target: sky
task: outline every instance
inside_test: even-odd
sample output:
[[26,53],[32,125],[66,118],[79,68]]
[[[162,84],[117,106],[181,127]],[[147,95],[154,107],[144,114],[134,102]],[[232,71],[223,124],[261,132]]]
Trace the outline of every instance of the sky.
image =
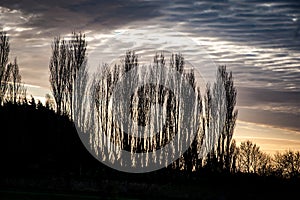
[[151,1],[147,0],[112,0],[108,1],[100,0],[47,1],[39,0],[0,0],[0,28],[9,34],[11,47],[10,59],[17,57],[22,77],[28,88],[28,92],[41,99],[50,91],[48,66],[51,53],[51,43],[55,36],[67,37],[72,31],[81,31],[85,33],[88,44],[88,67],[93,70],[105,63],[109,63],[123,55],[127,50],[136,49],[141,53],[153,50],[165,50],[182,53],[189,62],[194,66],[205,80],[212,80],[217,65],[226,65],[228,69],[233,72],[234,79],[238,92],[237,100],[238,118],[234,136],[238,143],[250,139],[259,145],[264,152],[272,153],[289,149],[294,150],[300,150],[300,24],[300,2],[294,1],[244,1],[240,0],[226,1],[184,1],[176,0],[172,1],[160,0]]

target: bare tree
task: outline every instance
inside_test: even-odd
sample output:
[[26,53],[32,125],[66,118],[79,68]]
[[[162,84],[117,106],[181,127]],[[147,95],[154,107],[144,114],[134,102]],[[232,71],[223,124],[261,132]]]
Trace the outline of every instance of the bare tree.
[[[233,134],[238,113],[238,112],[239,111],[235,110],[237,91],[233,80],[232,72],[228,73],[226,70],[226,66],[220,66],[218,69],[217,75],[217,79],[218,79],[216,84],[218,85],[218,82],[220,78],[222,83],[225,90],[225,102],[219,100],[219,105],[223,105],[225,103],[225,107],[221,106],[222,107],[226,109],[220,113],[226,114],[224,126],[223,128],[219,126],[218,127],[218,131],[222,131],[218,142],[218,159],[221,163],[224,168],[228,170],[232,169],[231,168],[232,159],[234,155],[231,154],[231,149],[232,149],[231,145],[235,145],[232,142],[232,138]],[[218,119],[217,122],[218,124]]]
[[239,147],[238,150],[238,155],[237,166],[238,170],[242,172],[251,173],[266,174],[270,168],[270,156],[260,151],[260,148],[255,144],[248,140],[246,142],[242,142]]
[[254,144],[250,141],[249,140],[245,142],[242,142],[239,148],[239,167],[238,167],[240,171],[249,173],[251,172],[256,173],[256,167],[257,169],[256,162],[256,158],[259,151],[259,148]]
[[[193,71],[188,72],[184,67],[185,63],[183,56],[179,54],[172,55],[169,61],[170,68],[180,74],[180,77],[184,77],[197,95],[194,107],[197,111],[197,117],[184,112],[184,108],[189,103],[185,98],[181,98],[183,93],[182,82],[173,79],[175,77],[168,77],[155,70],[157,66],[166,67],[166,61],[163,54],[154,56],[154,65],[144,70],[138,70],[139,66],[137,56],[134,52],[128,51],[121,63],[111,67],[104,65],[101,78],[93,81],[92,88],[94,98],[93,103],[99,126],[98,136],[92,136],[92,143],[99,147],[98,139],[103,142],[101,147],[105,147],[107,142],[101,134],[106,136],[117,144],[120,144],[121,148],[132,153],[141,152],[148,152],[157,150],[164,146],[178,134],[181,130],[189,130],[184,126],[191,127],[200,127],[195,131],[198,135],[187,152],[181,152],[182,157],[172,164],[172,168],[191,170],[199,168],[202,162],[201,157],[207,154],[207,165],[218,165],[220,170],[227,169],[232,171],[236,171],[237,151],[236,144],[232,137],[237,115],[235,108],[236,100],[236,89],[233,82],[232,73],[228,73],[225,67],[219,67],[217,74],[217,79],[212,89],[208,83],[203,101],[200,94],[200,89],[195,81],[195,75]],[[123,118],[126,119],[135,120],[139,126],[146,126],[149,122],[151,114],[155,121],[155,125],[161,126],[163,130],[151,137],[141,139],[125,133],[135,132],[134,125],[127,126],[119,128],[114,119],[114,112],[118,112],[120,115],[129,114]],[[129,77],[122,82],[124,89],[118,93],[120,99],[125,99],[130,95],[130,115],[125,109],[125,105],[111,105],[109,101],[117,82],[126,73]],[[147,76],[156,77],[161,85],[157,86],[146,83],[141,88],[134,88],[134,82],[138,80],[146,80]],[[153,103],[166,107],[166,123],[162,122],[159,118]],[[182,141],[187,141],[190,133],[182,134],[178,143],[173,148],[175,152],[182,150]],[[172,92],[161,87],[166,82],[172,83],[174,87]],[[101,152],[105,155],[109,155],[108,159],[119,157],[107,152]],[[191,119],[183,125],[182,126],[183,119]],[[107,149],[97,148],[100,152]],[[135,91],[131,94],[127,94],[128,91]],[[145,128],[143,131],[150,131]],[[152,131],[154,124],[150,129]],[[160,155],[159,158],[165,157]]]
[[222,169],[223,169],[224,165],[225,144],[226,136],[224,132],[225,126],[225,122],[227,114],[227,107],[226,103],[227,103],[225,87],[224,81],[225,75],[223,74],[227,72],[222,69],[224,68],[219,67],[217,73],[216,81],[215,82],[213,86],[212,93],[212,102],[211,106],[212,118],[212,134],[216,136],[215,140],[215,144],[217,144],[215,153],[218,161],[218,167]]
[[232,140],[233,133],[237,116],[237,112],[235,109],[237,92],[233,81],[232,72],[228,73],[225,66],[219,66],[217,73],[216,80],[211,89],[209,82],[206,89],[206,93],[204,97],[204,109],[202,123],[203,137],[204,135],[203,141],[206,146],[207,157],[206,158],[206,164],[209,169],[221,171],[222,170],[235,171],[236,153],[235,141]]
[[[73,32],[71,39],[69,42],[56,36],[52,45],[52,55],[50,61],[49,67],[50,73],[50,82],[52,90],[53,95],[56,103],[56,110],[58,114],[62,114],[69,115],[72,120],[74,117],[74,105],[81,105],[82,95],[83,90],[86,86],[83,87],[82,83],[87,83],[86,76],[86,64],[87,60],[86,55],[86,48],[87,44],[85,40],[85,35],[81,33],[77,33]],[[81,110],[80,108],[77,109]]]
[[46,94],[45,97],[45,107],[50,110],[54,110],[55,108],[55,103],[51,95],[50,94]]
[[[106,150],[107,145],[107,138],[104,142],[103,134],[116,144],[120,144],[121,148],[131,153],[132,157],[131,164],[126,160],[124,165],[131,166],[137,164],[135,158],[135,153],[139,153],[143,152],[147,162],[142,163],[146,165],[150,162],[162,162],[165,164],[169,164],[165,158],[174,156],[178,152],[184,153],[183,150],[185,141],[190,141],[190,127],[199,127],[200,121],[200,113],[202,109],[202,105],[200,93],[200,89],[196,87],[194,71],[186,72],[184,69],[184,61],[183,56],[174,54],[171,58],[168,67],[163,53],[154,55],[154,65],[146,66],[139,66],[138,57],[134,52],[128,51],[120,63],[110,67],[104,65],[100,80],[95,80],[92,90],[94,92],[97,117],[100,127],[99,136],[93,136],[92,144],[97,143],[96,139],[102,142],[101,149],[102,155],[111,160],[118,158],[118,155],[113,155],[114,151],[110,152]],[[179,159],[172,166],[178,169],[182,168],[190,171],[195,168],[196,163],[198,159],[200,136],[193,142],[188,152]],[[114,90],[117,90],[118,98],[121,101],[129,97],[129,102],[123,105],[110,104],[109,101]],[[180,137],[169,152],[159,151],[158,150],[170,143],[176,137]],[[184,101],[185,95],[196,93],[199,92],[192,102]],[[155,153],[156,151],[161,153],[154,158],[146,158],[149,152]],[[114,112],[118,113],[123,121],[119,124],[120,121],[114,119]],[[165,118],[163,121],[162,115],[160,107],[164,107],[165,112]],[[156,84],[147,83],[148,78],[155,79]],[[145,137],[136,137],[130,133],[137,132]],[[122,82],[119,91],[116,84],[120,78]],[[173,70],[177,73],[167,73],[160,69]],[[175,87],[171,90],[164,86],[167,83]],[[142,85],[136,88],[135,81],[140,81]],[[200,134],[200,128],[191,130]],[[154,130],[156,134],[146,137],[149,132],[153,133]],[[192,106],[194,110],[187,109],[188,106]],[[181,131],[184,134],[175,134]],[[128,114],[127,107],[130,107]],[[127,93],[132,91],[132,95]],[[198,115],[194,114],[199,111]],[[187,85],[192,87],[186,87]],[[183,120],[190,119],[187,121]]]
[[[68,54],[68,66],[67,70],[68,74],[67,81],[67,93],[69,104],[69,113],[72,120],[74,117],[74,106],[78,106],[82,105],[82,98],[84,94],[83,94],[86,88],[87,76],[86,68],[87,60],[87,52],[86,54],[87,43],[85,39],[85,34],[80,33],[82,32],[77,33],[73,32],[72,34],[72,38],[69,45],[70,47]],[[81,108],[77,109],[81,110]]]
[[19,98],[23,91],[22,90],[24,86],[22,85],[21,80],[21,76],[19,72],[19,67],[17,63],[17,59],[15,58],[13,65],[12,63],[9,64],[11,68],[11,75],[9,87],[9,95],[10,101],[11,101],[15,104]]
[[5,32],[0,32],[0,105],[2,104],[8,88],[8,82],[9,82],[11,66],[7,65],[8,63],[8,58],[10,50],[9,39],[9,38]]
[[207,83],[206,88],[206,90],[204,98],[204,109],[202,119],[202,133],[204,137],[203,140],[205,149],[201,149],[202,153],[206,158],[206,166],[210,168],[211,168],[214,163],[215,157],[215,141],[214,134],[212,130],[213,121],[212,110],[213,97],[212,94],[210,83]]
[[65,62],[66,64],[65,58],[66,60],[66,45],[65,41],[60,39],[60,37],[55,37],[52,46],[52,55],[50,61],[49,67],[50,73],[50,82],[52,91],[56,104],[56,111],[59,115],[62,113],[63,105],[63,97],[65,89],[65,85],[64,85],[66,81],[65,73],[66,69]]
[[26,94],[26,89],[22,83],[21,82],[21,76],[19,71],[19,67],[17,63],[17,59],[15,58],[13,63],[8,63],[8,58],[10,50],[9,39],[5,32],[0,32],[0,106],[4,101],[5,100],[10,101],[14,103],[20,102],[25,98]]
[[290,150],[283,153],[276,153],[274,156],[273,163],[274,161],[274,169],[277,174],[278,175],[283,177],[290,178],[296,177],[300,175],[300,152],[298,151],[295,152]]

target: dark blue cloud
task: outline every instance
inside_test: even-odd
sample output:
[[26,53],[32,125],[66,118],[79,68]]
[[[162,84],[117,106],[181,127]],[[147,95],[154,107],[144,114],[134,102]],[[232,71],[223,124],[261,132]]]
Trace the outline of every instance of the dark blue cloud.
[[37,15],[37,17],[31,21],[27,23],[27,25],[44,29],[56,29],[56,31],[64,32],[71,29],[110,29],[135,21],[146,20],[160,15],[160,8],[162,4],[140,1],[126,1],[116,0],[112,1],[96,0],[86,0],[64,1],[55,0],[53,1],[39,1],[31,0],[27,1],[11,0],[4,0],[0,5],[12,9],[18,9],[25,13],[33,13]]
[[300,131],[300,126],[299,122],[300,118],[300,97],[299,92],[287,91],[281,91],[273,90],[262,88],[255,88],[239,87],[238,90],[239,95],[238,96],[239,118],[241,120],[257,123],[266,124],[279,127],[286,127],[295,130]]

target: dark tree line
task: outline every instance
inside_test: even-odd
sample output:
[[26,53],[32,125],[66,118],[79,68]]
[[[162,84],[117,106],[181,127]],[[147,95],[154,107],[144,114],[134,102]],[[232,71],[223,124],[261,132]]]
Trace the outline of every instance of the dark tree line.
[[10,101],[5,102],[0,108],[1,133],[0,148],[0,154],[2,161],[0,167],[0,181],[4,177],[17,177],[21,178],[25,176],[32,177],[59,176],[65,177],[81,175],[87,171],[91,171],[92,167],[98,165],[91,165],[94,161],[82,144],[74,126],[67,116],[58,116],[54,110],[50,109],[32,97],[31,99],[15,104]]

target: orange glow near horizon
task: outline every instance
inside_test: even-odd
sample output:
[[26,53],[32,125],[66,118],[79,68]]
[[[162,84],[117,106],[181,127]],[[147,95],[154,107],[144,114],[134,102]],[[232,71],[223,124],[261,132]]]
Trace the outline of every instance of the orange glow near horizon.
[[287,150],[300,151],[300,132],[298,131],[287,129],[261,124],[255,123],[251,123],[243,121],[237,120],[237,124],[235,129],[233,138],[237,141],[237,145],[239,146],[241,142],[248,140],[252,141],[259,146],[262,151],[271,154],[278,152],[283,152]]

